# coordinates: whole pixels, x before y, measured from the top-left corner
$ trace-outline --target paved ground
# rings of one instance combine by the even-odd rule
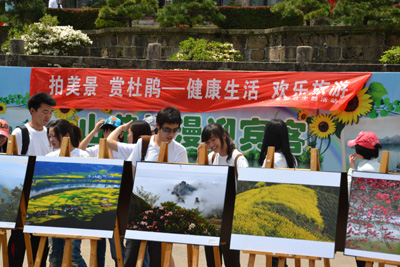
[[[187,254],[186,245],[174,244],[173,249],[173,256],[175,263],[176,267],[187,267]],[[337,253],[334,259],[330,260],[331,264],[331,267],[349,267],[356,266],[355,262],[354,257],[345,256],[341,253]],[[89,263],[90,251],[90,244],[88,240],[83,240],[82,245],[82,253],[87,263]],[[115,266],[110,254],[109,245],[107,241],[106,263],[106,267],[113,267]],[[205,259],[204,247],[200,247],[200,253],[199,266],[206,266]],[[256,259],[255,266],[260,267],[265,265],[265,257],[261,256],[257,256]],[[241,266],[247,266],[248,260],[248,255],[241,253]],[[294,260],[288,258],[287,262],[289,267],[294,267]],[[316,267],[322,267],[324,266],[322,261],[316,261]],[[302,266],[308,266],[308,262],[306,260],[302,260]],[[2,264],[2,258],[0,254],[0,264]],[[24,266],[27,267],[26,260]]]

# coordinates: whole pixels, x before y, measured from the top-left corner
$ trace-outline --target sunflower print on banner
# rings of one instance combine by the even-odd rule
[[[364,88],[357,93],[348,103],[344,111],[336,110],[338,111],[332,111],[330,114],[335,117],[340,122],[344,124],[350,124],[358,122],[359,117],[363,116],[367,114],[371,111],[372,107],[372,102],[371,95],[366,94],[368,88]]]
[[[55,117],[60,119],[64,119],[75,125],[78,125],[79,117],[75,114],[79,112],[79,110],[73,109],[69,109],[61,108],[59,109],[54,109],[54,115]]]
[[[319,115],[313,118],[311,124],[309,125],[309,129],[312,135],[314,135],[322,139],[328,138],[331,134],[335,133],[336,129],[336,125],[333,121],[332,116],[327,114],[319,114]]]

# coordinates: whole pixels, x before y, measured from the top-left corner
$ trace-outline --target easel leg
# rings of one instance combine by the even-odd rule
[[[139,251],[137,260],[136,267],[142,267],[144,261],[145,253],[147,245],[147,241],[141,241]]]
[[[2,249],[3,265],[4,267],[8,267],[9,265],[8,255],[7,238],[7,234],[6,230],[1,230],[0,233],[1,242],[0,243],[0,249]]]
[[[118,216],[117,216],[115,225],[114,229],[114,233],[113,237],[114,237],[115,248],[117,260],[117,266],[119,267],[123,267],[123,258],[121,245],[121,241],[119,227]]]
[[[297,258],[295,258],[294,262],[295,260],[295,267],[301,267],[301,260]]]
[[[368,261],[365,263],[365,267],[372,267],[372,262]]]
[[[91,247],[90,258],[90,267],[97,267],[97,240],[90,240]]]
[[[38,249],[36,256],[35,265],[35,267],[40,267],[42,259],[45,246],[47,238],[47,237],[42,236],[40,239],[40,241]]]
[[[72,240],[71,238],[67,238],[65,241],[65,243],[63,257],[62,267],[71,267],[72,263]]]
[[[198,267],[199,259],[199,247],[198,245],[194,245],[193,247],[192,260],[192,267]]]
[[[169,267],[170,265],[172,253],[172,243],[162,243],[165,244],[165,249],[162,265],[164,267]]]
[[[188,244],[187,247],[187,255],[188,263],[188,267],[192,267],[193,265],[192,266],[193,262],[193,245]]]
[[[272,267],[272,255],[268,255],[267,253],[266,258],[266,266],[268,267]],[[256,255],[257,254],[254,254],[254,259]]]
[[[309,267],[315,267],[315,260],[311,259],[309,259]]]
[[[284,267],[285,265],[285,258],[283,257],[279,257],[278,263],[278,267]]]
[[[330,260],[327,258],[322,259],[324,260],[324,267],[330,267]]]
[[[221,267],[221,263],[220,250],[218,246],[214,247],[213,248],[214,259],[215,265],[217,267]]]
[[[385,263],[379,263],[379,265],[377,266],[381,267],[385,267]]]
[[[256,255],[254,254],[249,254],[248,267],[254,267],[255,261],[255,259]]]
[[[33,267],[34,266],[33,257],[32,246],[31,241],[31,237],[29,233],[24,233],[24,238],[25,242],[26,252],[27,256],[28,264],[29,267]]]

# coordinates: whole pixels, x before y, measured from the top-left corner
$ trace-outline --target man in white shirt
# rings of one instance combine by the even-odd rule
[[[182,120],[180,112],[177,108],[172,107],[168,107],[159,111],[156,117],[156,126],[158,129],[158,134],[151,136],[146,153],[142,159],[142,139],[139,139],[131,154],[127,160],[132,161],[133,170],[135,170],[137,161],[157,161],[160,150],[160,146],[162,142],[168,142],[168,162],[179,163],[188,163],[187,151],[184,146],[174,140],[174,139],[179,131]],[[126,252],[124,262],[124,266],[134,266],[136,263],[140,242],[139,240],[132,240],[128,239],[126,243]],[[150,267],[157,266],[161,266],[161,242],[148,242],[148,249],[150,260]]]
[[[50,152],[50,144],[47,135],[47,126],[51,119],[53,111],[53,107],[56,103],[52,96],[43,92],[41,92],[30,97],[28,101],[28,108],[31,114],[31,121],[25,124],[26,129],[15,128],[12,133],[16,138],[19,154],[22,154],[36,156],[44,156]],[[22,266],[25,252],[25,243],[23,234],[21,230],[13,230],[8,244],[9,266],[18,267]],[[35,260],[37,250],[40,239],[40,237],[31,236],[31,238],[33,255]],[[46,266],[46,263],[48,251],[48,245],[46,245],[41,264],[41,266]],[[24,140],[25,143],[28,139],[29,145],[27,143],[23,144],[23,137],[24,135],[22,131],[28,134],[29,138]],[[22,151],[23,146],[26,151]]]
[[[61,0],[58,1],[60,1],[60,5],[59,7],[57,2],[58,0],[49,0],[49,2],[48,7],[51,8],[62,8],[61,1]]]

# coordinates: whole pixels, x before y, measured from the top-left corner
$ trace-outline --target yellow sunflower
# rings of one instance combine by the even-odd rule
[[[327,114],[319,114],[319,115],[313,118],[311,123],[310,124],[310,130],[311,134],[316,136],[322,139],[327,138],[336,131],[336,126],[331,116]]]
[[[57,118],[68,120],[72,119],[75,115],[77,112],[77,110],[73,109],[65,109],[61,108],[59,109],[54,109],[54,116]]]
[[[102,109],[102,112],[108,114],[112,115],[111,114],[112,110],[110,109]]]
[[[307,118],[309,114],[308,113],[306,110],[301,110],[300,112],[299,110],[298,116],[298,120],[301,121],[306,121]]]
[[[5,103],[1,102],[0,103],[0,114],[4,114],[6,112],[7,108]]]
[[[336,116],[336,119],[344,124],[350,124],[358,122],[358,118],[369,113],[372,108],[372,104],[373,100],[371,99],[371,95],[365,93],[369,88],[364,88],[357,93],[348,103],[344,111],[337,110],[330,113],[332,116]]]

